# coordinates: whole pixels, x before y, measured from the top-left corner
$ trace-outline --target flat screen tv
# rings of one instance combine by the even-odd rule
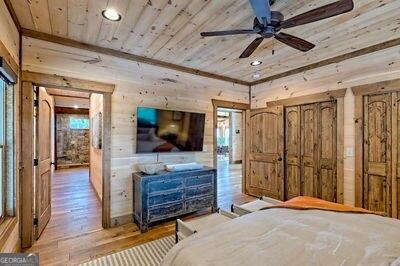
[[[205,122],[205,114],[199,113],[185,112],[150,108],[138,107],[137,112],[137,153],[151,153],[176,152],[203,151],[204,130]]]

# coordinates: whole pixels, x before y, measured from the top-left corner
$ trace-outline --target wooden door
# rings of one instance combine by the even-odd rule
[[[252,195],[261,196],[263,195],[277,199],[284,200],[284,163],[283,159],[284,153],[284,131],[283,106],[276,106],[262,109],[247,111],[246,138],[246,149],[248,156],[246,156],[246,192]]]
[[[302,195],[301,188],[302,187],[301,180],[301,170],[300,166],[301,162],[301,131],[300,106],[294,106],[285,108],[285,168],[286,172],[285,177],[285,199],[290,199]]]
[[[318,168],[319,151],[318,140],[318,129],[319,125],[318,120],[318,104],[310,104],[306,105],[302,105],[301,108],[301,194],[299,195],[314,197],[318,197],[317,190],[318,182],[317,182],[319,173]]]
[[[363,186],[363,207],[370,210],[384,212],[391,216],[391,183],[392,181],[391,174],[391,117],[392,113],[391,108],[391,93],[375,95],[364,96],[363,111],[364,109],[364,134],[363,163],[364,167]]]
[[[52,139],[53,141],[52,132],[53,101],[43,88],[39,88],[38,93],[37,126],[36,134],[37,144],[37,153],[38,165],[36,173],[35,186],[35,197],[36,201],[35,206],[35,216],[37,220],[36,231],[36,239],[38,239],[50,219],[51,213],[51,191],[52,169]]]
[[[392,112],[392,122],[393,128],[392,143],[393,141],[392,149],[392,153],[396,158],[391,159],[396,163],[392,163],[393,167],[392,174],[393,191],[392,200],[393,206],[392,213],[392,217],[400,219],[400,137],[398,132],[400,132],[400,93],[395,92],[392,96],[393,97],[392,102],[395,108]]]
[[[337,139],[336,102],[324,102],[318,104],[318,134],[318,164],[317,197],[332,202],[337,202],[337,162],[336,147]]]

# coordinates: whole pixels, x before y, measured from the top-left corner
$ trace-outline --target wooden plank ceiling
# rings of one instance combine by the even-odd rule
[[[22,27],[28,29],[59,36],[90,44],[143,56],[254,83],[254,74],[259,74],[258,80],[373,45],[400,37],[400,0],[355,0],[355,9],[350,13],[322,21],[285,30],[285,32],[305,39],[316,44],[316,48],[307,53],[300,52],[271,39],[265,41],[249,59],[237,59],[245,48],[256,36],[245,35],[239,36],[201,38],[200,31],[208,31],[252,27],[253,14],[248,0],[77,0],[11,0],[13,8]],[[336,0],[276,0],[273,9],[281,12],[288,18]],[[117,9],[122,16],[121,22],[110,22],[102,18],[101,11],[107,8]],[[250,67],[250,62],[256,59],[264,62],[259,67]]]

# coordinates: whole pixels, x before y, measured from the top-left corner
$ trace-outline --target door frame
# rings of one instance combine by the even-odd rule
[[[246,141],[246,129],[245,131],[247,121],[246,120],[246,111],[250,110],[250,104],[236,102],[220,100],[216,99],[212,99],[213,109],[213,167],[217,169],[218,158],[217,153],[217,138],[218,116],[218,108],[225,108],[239,110],[243,111],[242,116],[243,121],[242,126],[243,141],[242,146],[242,191],[245,195],[245,183],[246,177],[245,179],[246,169],[246,157],[247,155],[245,151]]]
[[[65,76],[53,75],[34,72],[23,71],[21,77],[22,86],[21,107],[21,152],[22,156],[20,166],[21,170],[20,187],[22,201],[20,205],[21,211],[21,247],[26,248],[32,246],[35,241],[34,232],[35,227],[33,223],[34,205],[34,191],[33,187],[34,181],[34,173],[35,169],[33,165],[34,153],[35,146],[34,141],[34,129],[33,125],[34,121],[34,86],[47,87],[70,90],[103,94],[103,160],[102,164],[103,170],[103,174],[102,178],[103,182],[102,189],[103,193],[102,208],[102,224],[103,228],[110,228],[111,224],[111,212],[110,208],[111,202],[110,182],[111,172],[111,97],[116,85],[73,78]]]
[[[336,138],[337,152],[336,154],[337,158],[337,165],[336,169],[337,175],[337,203],[344,204],[344,98],[347,92],[347,88],[341,89],[333,90],[301,96],[288,98],[274,101],[270,101],[266,102],[266,106],[269,107],[283,105],[284,109],[284,117],[285,113],[286,107],[318,103],[330,101],[336,101],[337,107],[336,106],[337,118],[337,140]],[[287,133],[285,131],[284,135]]]
[[[378,94],[397,92],[400,92],[400,79],[386,81],[352,87],[351,89],[354,95],[355,112],[354,116],[355,130],[355,206],[359,207],[363,206],[363,150],[364,121],[363,102],[364,96]],[[397,180],[396,171],[392,171],[392,217],[397,217],[398,213],[397,198]],[[397,162],[393,158],[397,158],[397,148],[392,148],[392,169],[396,169]],[[393,119],[394,112],[392,112],[392,128],[397,128],[397,119]],[[392,102],[392,107],[397,105],[397,103]]]

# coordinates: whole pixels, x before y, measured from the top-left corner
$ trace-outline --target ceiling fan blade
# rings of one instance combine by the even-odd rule
[[[262,37],[258,37],[260,38],[256,38],[244,51],[240,56],[239,58],[248,58],[258,47],[262,42],[265,39]]]
[[[231,30],[223,31],[205,32],[201,32],[200,35],[204,37],[217,36],[233,35],[242,34],[252,34],[260,32],[258,31],[260,30],[255,30],[251,29],[253,30]]]
[[[282,33],[280,33],[276,35],[275,34],[275,38],[281,42],[293,48],[297,49],[301,51],[306,52],[314,48],[316,46],[315,45],[307,41],[297,37],[288,34]]]
[[[348,12],[354,9],[354,5],[353,0],[341,0],[315,9],[299,15],[291,18],[282,22],[280,27],[285,29],[314,22],[328,18]]]
[[[270,23],[271,23],[271,15],[270,4],[270,0],[250,0],[251,5],[260,23],[264,24],[264,26],[265,26]]]

